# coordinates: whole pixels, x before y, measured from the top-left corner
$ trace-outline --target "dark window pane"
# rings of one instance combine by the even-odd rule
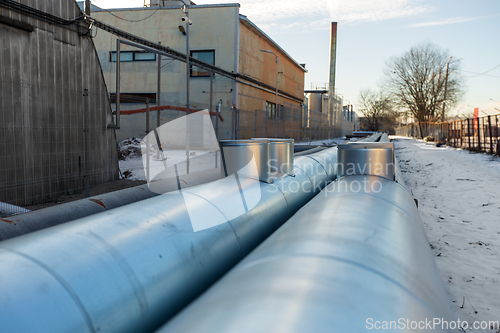
[[[156,103],[156,94],[154,93],[121,93],[120,96],[120,103],[145,103],[147,98],[149,98],[151,104],[152,103]],[[110,103],[116,103],[116,93],[110,93]]]
[[[267,102],[266,100],[266,105],[267,117],[270,119],[275,119],[276,117],[276,105],[275,103]]]
[[[191,57],[212,65],[216,64],[215,63],[215,52],[214,50],[211,50],[207,51],[191,51]],[[206,77],[210,76],[210,72],[204,69],[200,68],[196,66],[192,66],[191,69],[191,76],[196,77]]]

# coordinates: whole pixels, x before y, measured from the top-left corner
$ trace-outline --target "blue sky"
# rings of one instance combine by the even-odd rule
[[[311,88],[311,83],[318,84],[328,82],[330,38],[330,21],[338,21],[337,64],[336,86],[338,91],[344,98],[344,104],[348,101],[357,106],[360,90],[365,88],[378,89],[385,61],[391,57],[400,55],[419,43],[429,41],[449,50],[454,59],[461,59],[462,70],[459,74],[463,76],[467,92],[460,104],[460,113],[467,113],[474,107],[500,100],[500,66],[484,75],[476,76],[500,65],[500,0],[378,0],[240,0],[241,12],[260,27],[295,59],[300,63],[305,63],[309,72],[306,76],[306,89]],[[138,7],[143,6],[143,0],[97,0],[92,3],[105,8]],[[197,4],[237,2],[229,0],[196,0]]]

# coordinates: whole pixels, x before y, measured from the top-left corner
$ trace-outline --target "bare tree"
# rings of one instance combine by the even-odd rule
[[[460,61],[452,58],[447,50],[443,50],[433,43],[428,42],[417,45],[399,57],[394,57],[388,60],[384,69],[385,85],[396,103],[401,108],[410,112],[419,123],[426,121],[434,121],[438,119],[444,106],[448,110],[457,104],[464,92],[463,83],[458,74],[460,66]]]
[[[360,91],[359,101],[361,105],[360,111],[364,114],[364,124],[367,130],[372,131],[376,131],[380,129],[382,125],[392,126],[397,117],[397,113],[394,111],[391,99],[382,92],[375,92],[369,89]]]

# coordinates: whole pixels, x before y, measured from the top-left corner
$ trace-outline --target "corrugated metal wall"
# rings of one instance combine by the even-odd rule
[[[105,127],[111,120],[111,109],[99,61],[91,37],[83,35],[86,31],[82,23],[61,26],[0,7],[0,201],[25,206],[56,200],[60,195],[82,192],[84,182],[85,156],[84,116],[87,111],[89,123],[87,135],[89,180],[91,185],[107,182],[118,178],[118,168],[115,131]],[[69,20],[83,15],[74,0],[24,0],[19,2],[44,12]],[[89,90],[89,97],[83,97],[84,88]]]

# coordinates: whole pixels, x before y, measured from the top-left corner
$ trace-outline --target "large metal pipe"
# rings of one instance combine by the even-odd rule
[[[0,241],[6,240],[12,238],[36,231],[106,211],[112,209],[157,196],[158,194],[150,190],[147,185],[142,185],[92,197],[71,202],[38,210],[0,219]],[[210,182],[220,178],[220,169],[214,169],[180,176],[179,182],[174,178],[162,181],[162,187],[166,192],[178,190],[178,186],[185,188]]]
[[[453,316],[447,304],[448,300],[417,209],[410,193],[401,183],[385,178],[369,175],[355,175],[342,178],[330,184],[280,228],[204,294],[165,325],[159,332],[240,332],[363,332],[382,327],[384,321],[396,332],[454,332]],[[449,325],[435,326],[436,330],[429,330],[426,321],[434,324],[434,320],[449,321]]]
[[[336,147],[317,154],[298,157],[294,163],[294,177],[288,176],[275,179],[272,184],[259,182],[260,200],[253,209],[239,216],[232,211],[250,179],[240,177],[238,187],[227,186],[233,176],[176,193],[169,193],[6,241],[0,243],[0,300],[0,320],[4,331],[94,332],[149,332],[159,327],[212,284],[252,250],[335,177]],[[190,220],[194,215],[208,221],[217,220],[224,222],[196,232]],[[188,210],[185,195],[193,197]]]
[[[142,185],[75,201],[30,212],[31,211],[20,208],[21,215],[7,217],[0,219],[0,241],[9,239],[29,233],[72,221],[136,202],[157,196],[158,194],[150,190],[147,185]],[[162,181],[162,189],[166,192],[178,190],[178,185],[183,189],[189,187],[199,185],[217,180],[220,176],[218,170],[210,170],[199,172],[182,175],[179,182],[173,178]],[[378,133],[364,139],[363,141],[375,141],[382,135]],[[309,154],[318,151],[318,150],[306,153]],[[296,154],[297,157],[303,154]],[[7,207],[7,204],[0,203]],[[322,147],[319,151],[324,150]]]

